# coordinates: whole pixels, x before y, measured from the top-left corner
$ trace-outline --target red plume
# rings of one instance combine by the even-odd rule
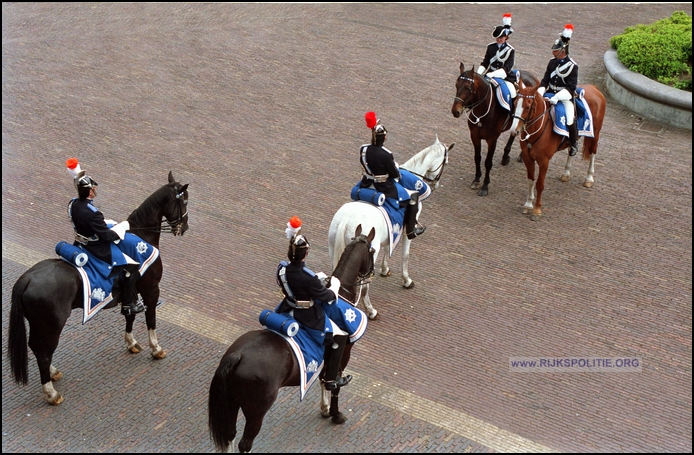
[[[302,223],[301,219],[297,216],[292,216],[289,221],[289,223],[291,226],[291,227],[296,229],[297,228],[301,227]]]
[[[375,112],[371,111],[365,114],[366,125],[369,129],[373,129],[376,125],[378,121]]]

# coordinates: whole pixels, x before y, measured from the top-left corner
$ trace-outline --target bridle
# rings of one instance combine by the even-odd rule
[[[421,175],[417,173],[410,171],[410,172],[423,180],[430,186],[434,189],[441,178],[445,167],[448,161],[448,147],[443,144],[440,145],[444,148],[444,156],[442,161],[440,165],[434,169],[426,172],[425,174],[436,173],[435,178],[429,178],[425,175]]]
[[[188,214],[186,207],[188,203],[187,199],[184,198],[185,194],[185,190],[179,192],[177,188],[175,198],[178,202],[180,200],[181,204],[176,204],[176,206],[182,214],[173,221],[169,220],[167,216],[165,220],[162,220],[160,226],[131,228],[130,230],[135,231],[157,232],[164,233],[171,233],[175,236],[181,235],[182,226]]]
[[[368,289],[368,285],[371,283],[375,268],[374,258],[373,257],[374,249],[368,243],[366,235],[361,235],[356,239],[360,242],[366,243],[369,249],[369,266],[367,271],[363,273],[359,273],[357,279],[356,283],[345,284],[341,282],[340,288],[354,296],[354,301],[350,302],[353,306],[357,306],[361,300],[362,296],[367,293],[363,289]],[[358,288],[356,293],[349,290],[346,286],[352,287],[353,286]]]
[[[543,103],[545,108],[542,113],[539,114],[534,117],[526,119],[521,116],[513,115],[513,118],[517,119],[524,124],[522,130],[526,133],[525,137],[521,136],[519,141],[528,141],[530,137],[543,131],[543,130],[549,122],[545,123],[545,117],[550,111],[547,107],[546,103]],[[516,101],[517,103],[522,99],[528,99],[532,98],[532,102],[528,110],[528,116],[530,116],[533,111],[533,107],[537,105],[536,100],[536,96],[537,92],[534,92],[533,95],[525,95],[518,93]],[[541,120],[539,127],[534,132],[528,132],[528,128]],[[535,144],[533,142],[528,145]]]
[[[467,105],[467,100],[474,96],[475,80],[475,74],[473,71],[473,78],[466,77],[464,73],[459,76],[459,80],[470,82],[470,90],[466,100],[464,100],[457,96],[453,99],[461,103],[463,110],[469,110],[468,120],[473,124],[478,124],[482,118],[489,114],[492,105],[493,97],[489,96],[492,92],[491,84],[488,84],[488,91],[483,98],[470,105]],[[485,113],[480,116],[474,115],[474,109],[483,103],[489,97],[489,104]],[[477,120],[470,119],[470,116],[474,116]]]

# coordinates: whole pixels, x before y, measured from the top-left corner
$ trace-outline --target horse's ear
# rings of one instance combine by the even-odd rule
[[[455,144],[456,143],[451,143],[450,147],[449,145],[448,147],[448,151],[452,150]]]
[[[187,189],[189,184],[185,184],[179,191],[179,193],[184,193]]]
[[[367,237],[369,244],[371,244],[371,243],[375,237],[375,227],[372,227],[372,228],[369,233]]]
[[[360,236],[362,232],[362,227],[360,223],[355,230],[355,238]]]
[[[465,69],[464,65],[461,61],[460,67],[460,71],[461,75],[464,73],[464,69]]]
[[[168,182],[171,183],[175,182],[175,180],[173,176],[172,171],[170,171],[168,175]]]

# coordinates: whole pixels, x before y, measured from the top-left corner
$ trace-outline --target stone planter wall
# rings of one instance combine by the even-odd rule
[[[604,61],[607,71],[606,84],[609,94],[618,102],[634,112],[644,117],[673,126],[692,130],[692,92],[676,89],[652,80],[640,74],[630,71],[618,60],[616,50],[610,49],[604,54]]]

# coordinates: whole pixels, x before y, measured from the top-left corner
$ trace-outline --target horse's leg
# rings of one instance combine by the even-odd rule
[[[60,318],[56,327],[47,327],[43,325],[39,326],[30,324],[30,335],[28,344],[36,358],[40,374],[42,389],[49,404],[54,405],[60,405],[64,400],[63,396],[53,388],[52,380],[58,381],[63,375],[52,364],[52,357],[58,345],[60,333],[61,333],[66,321]]]
[[[468,123],[470,130],[471,136],[471,140],[473,144],[474,150],[475,173],[475,177],[471,185],[471,189],[480,189],[480,179],[482,174],[481,169],[481,140],[480,136],[478,132],[479,126]]]
[[[538,162],[539,169],[538,176],[536,183],[536,190],[537,194],[536,196],[535,205],[531,216],[531,220],[536,221],[540,219],[542,214],[541,211],[542,203],[541,199],[544,188],[544,184],[549,162],[551,157],[542,157]]]
[[[493,160],[497,139],[495,138],[493,139],[487,139],[487,144],[488,148],[487,155],[485,161],[485,176],[482,187],[479,189],[478,194],[480,196],[488,196],[488,186],[490,182],[490,174],[493,164]]]
[[[510,160],[510,153],[513,143],[515,139],[515,134],[511,133],[513,134],[510,134],[509,138],[504,148],[504,153],[502,157],[501,164],[503,166],[505,166],[509,164]],[[519,162],[523,160],[522,159],[519,154]]]
[[[560,177],[560,181],[563,182],[568,182],[570,179],[570,174],[572,162],[572,156],[567,153],[567,159],[562,176]]]
[[[592,188],[594,183],[594,174],[595,152],[597,148],[597,138],[584,138],[584,147],[590,155],[587,175],[585,180],[583,186],[587,188]],[[584,160],[586,155],[586,151],[583,152]]]
[[[380,275],[386,277],[391,276],[391,272],[389,268],[388,261],[388,256],[386,253],[385,248],[380,268]],[[377,258],[377,251],[374,255],[374,257]]]
[[[408,268],[410,248],[411,244],[411,240],[406,237],[403,238],[402,249],[402,272],[403,286],[407,289],[412,289],[415,285],[414,281],[409,277]]]
[[[535,193],[535,181],[534,177],[535,167],[535,163],[531,157],[528,151],[522,151],[521,156],[523,160],[526,167],[528,183],[528,192],[525,204],[524,204],[522,213],[525,214],[531,213],[534,207]]]
[[[378,312],[373,306],[370,301],[369,290],[370,285],[366,284],[363,289],[363,294],[361,298],[364,304],[368,318],[371,320],[375,320],[378,319]]]
[[[126,327],[125,331],[124,338],[128,351],[134,354],[140,353],[143,349],[137,340],[133,337],[133,324],[135,319],[135,315],[129,315],[125,317],[126,323]]]

